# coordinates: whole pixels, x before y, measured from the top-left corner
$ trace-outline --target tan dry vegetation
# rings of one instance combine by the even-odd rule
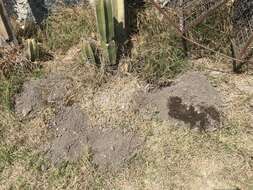
[[[251,76],[237,76],[229,74],[206,72],[212,82],[219,81],[217,88],[227,101],[225,108],[226,112],[223,129],[212,133],[202,134],[190,130],[181,126],[175,121],[162,122],[157,119],[155,111],[152,107],[144,105],[143,110],[136,108],[134,102],[137,91],[146,92],[144,83],[132,76],[119,76],[109,77],[106,83],[99,83],[99,87],[94,88],[94,83],[89,78],[93,75],[84,75],[84,73],[91,73],[86,66],[77,66],[75,62],[70,63],[76,56],[67,56],[62,60],[68,60],[68,65],[63,61],[55,63],[51,71],[66,71],[66,75],[73,78],[77,86],[73,92],[75,99],[80,100],[83,110],[87,112],[90,117],[94,127],[123,127],[141,132],[146,138],[146,142],[141,152],[132,159],[128,166],[115,173],[108,174],[96,169],[90,162],[88,153],[77,163],[65,163],[59,169],[49,165],[33,148],[47,136],[44,120],[35,119],[27,124],[20,124],[12,115],[5,113],[1,120],[2,125],[8,132],[2,133],[6,140],[4,146],[1,147],[1,160],[5,159],[1,174],[1,189],[7,189],[11,187],[18,189],[32,189],[36,188],[45,189],[193,189],[202,189],[237,188],[250,190],[252,186],[252,147],[253,143],[252,134],[252,115],[250,109],[247,105],[248,95],[234,87],[239,80],[243,83],[251,80]],[[17,147],[6,152],[6,148],[11,148],[17,139]],[[83,77],[77,75],[77,69]],[[110,103],[106,101],[119,100]]]
[[[224,98],[224,120],[222,129],[211,133],[201,133],[187,129],[178,122],[174,121],[160,121],[157,116],[156,108],[144,101],[139,100],[149,87],[146,82],[132,74],[120,74],[113,76],[100,72],[96,67],[77,63],[76,59],[80,53],[80,46],[76,46],[67,52],[65,56],[55,56],[55,60],[45,63],[45,73],[60,73],[72,80],[73,88],[65,99],[66,105],[74,101],[80,104],[83,111],[87,113],[90,118],[92,126],[105,128],[116,127],[128,129],[138,132],[147,139],[140,152],[132,158],[128,164],[116,172],[110,172],[99,170],[91,163],[91,156],[88,150],[80,161],[73,163],[62,163],[60,167],[51,166],[40,151],[41,146],[47,144],[52,136],[47,127],[47,122],[54,114],[54,110],[49,107],[41,112],[39,118],[34,118],[29,121],[20,122],[10,111],[0,110],[0,189],[86,189],[114,189],[135,190],[172,189],[199,190],[234,189],[251,190],[253,186],[253,143],[252,108],[249,103],[252,98],[252,92],[248,91],[252,86],[252,75],[236,75],[230,72],[225,73],[212,70],[218,66],[224,70],[228,69],[228,64],[223,60],[216,62],[210,59],[194,60],[193,65],[195,70],[200,70],[207,75],[212,83]],[[246,88],[241,89],[242,85]]]

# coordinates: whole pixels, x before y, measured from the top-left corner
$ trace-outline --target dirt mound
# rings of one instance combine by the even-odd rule
[[[97,130],[93,131],[90,135],[91,145],[93,156],[93,163],[103,168],[108,168],[106,167],[115,168],[119,168],[135,155],[138,151],[143,142],[144,139],[139,137],[137,133],[131,132],[124,132],[123,130],[117,129],[106,129],[108,130],[100,131],[102,130]]]
[[[43,104],[43,102],[42,93],[40,89],[40,81],[38,80],[32,80],[28,82],[27,82],[23,85],[23,89],[21,94],[17,95],[15,99],[15,110],[16,114],[22,117],[24,117],[31,113],[32,112],[41,108]]]
[[[87,110],[79,101],[81,97],[86,97],[87,88],[78,89],[78,93],[80,97],[76,97],[70,105],[68,97],[75,94],[76,85],[81,85],[74,77],[62,73],[58,74],[52,73],[42,79],[32,80],[25,83],[22,91],[15,99],[15,112],[23,119],[32,119],[40,116],[42,110],[49,107],[53,109],[53,115],[46,119],[46,124],[49,128],[49,133],[52,132],[55,137],[48,142],[47,145],[43,145],[43,150],[48,158],[54,165],[58,165],[63,161],[71,161],[75,162],[87,153],[95,165],[102,168],[111,168],[116,169],[124,165],[138,151],[144,140],[135,132],[121,128],[114,129],[111,117],[107,124],[99,125],[92,119],[98,120],[108,117],[107,112],[103,112],[103,115],[97,115],[103,110],[100,106],[100,102],[106,107],[109,107],[108,112],[114,112],[114,107],[117,112],[123,112],[131,109],[131,103],[127,97],[121,95],[125,95],[127,89],[118,89],[114,91],[114,96],[112,97],[105,93],[101,92],[97,92],[97,96],[92,93],[91,99],[87,99],[86,104],[92,104],[96,118],[89,119],[93,116],[89,112],[91,108]],[[136,92],[134,90],[129,93],[134,96]],[[132,86],[138,86],[134,82]],[[101,97],[101,101],[98,99],[95,97]],[[120,120],[118,117],[114,120]],[[117,103],[114,102],[117,98]]]
[[[221,98],[217,92],[210,84],[205,76],[199,73],[195,72],[188,72],[176,80],[172,86],[163,89],[151,95],[152,97],[152,101],[157,105],[160,112],[161,118],[165,120],[172,118],[182,121],[190,125],[191,128],[197,128],[201,130],[213,130],[219,127],[221,123],[221,111],[222,103]]]
[[[83,114],[78,106],[73,106],[71,107],[65,107],[57,113],[55,118],[53,120],[50,125],[55,131],[55,139],[51,143],[47,156],[51,160],[53,164],[57,164],[65,160],[72,161],[76,161],[82,154],[84,150],[85,146],[87,146],[88,140],[87,129],[88,131],[88,121],[87,116]]]
[[[71,80],[63,76],[59,75],[49,75],[48,77],[40,79],[28,81],[29,82],[24,83],[22,92],[20,94],[16,96],[15,101],[15,110],[16,114],[22,117],[28,116],[29,115],[33,115],[44,107],[49,103],[54,104],[63,104],[65,96],[66,98],[69,92],[71,87],[72,87]]]
[[[117,168],[121,166],[129,160],[136,152],[140,146],[144,141],[134,133],[130,132],[124,132],[118,129],[105,129],[95,128],[89,127],[88,120],[87,116],[84,114],[78,105],[74,105],[70,107],[65,107],[57,113],[55,118],[51,121],[51,127],[55,130],[56,138],[51,142],[51,146],[48,148],[47,153],[48,158],[52,161],[52,163],[57,165],[63,161],[76,161],[85,154],[85,151],[89,150],[94,164],[102,168]]]

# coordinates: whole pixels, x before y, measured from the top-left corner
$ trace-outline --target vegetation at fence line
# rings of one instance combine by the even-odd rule
[[[185,58],[184,51],[181,44],[181,39],[179,38],[169,22],[165,19],[161,21],[154,8],[147,8],[139,13],[137,18],[139,35],[137,36],[137,40],[134,44],[134,47],[132,51],[132,56],[131,65],[132,69],[141,77],[147,81],[151,83],[155,83],[164,82],[171,79],[182,72],[188,69],[190,67]]]

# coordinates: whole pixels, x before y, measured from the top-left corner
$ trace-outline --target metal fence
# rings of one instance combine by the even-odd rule
[[[171,0],[166,2],[166,8],[173,10],[176,14],[179,20],[184,23],[184,30],[187,31],[189,30],[200,23],[204,20],[213,12],[220,7],[225,4],[228,0]],[[179,23],[180,26],[180,21]]]
[[[233,62],[235,71],[236,70],[240,69],[243,64],[251,62],[248,58],[250,54],[251,46],[253,42],[253,0],[235,0],[231,6],[225,6],[233,1],[227,0],[166,0],[166,6],[162,7],[158,5],[158,3],[153,0],[151,0],[152,2],[159,11],[169,19],[172,24],[177,30],[184,40],[183,43],[189,42],[210,52],[214,52],[218,53],[224,57],[229,58]],[[228,7],[227,16],[223,18],[229,21],[226,21],[227,29],[217,26],[224,24],[212,22],[205,22],[208,20],[216,13],[219,8],[224,8]],[[209,33],[224,35],[225,38],[221,37],[204,40],[209,43],[202,43],[199,28],[204,26],[209,28],[205,31],[213,31]],[[216,14],[217,22],[223,22],[222,18],[218,18]],[[211,45],[215,43],[215,47]],[[187,45],[183,44],[184,48]]]
[[[250,50],[252,49],[253,35],[253,1],[251,0],[243,0],[245,1],[239,0],[234,1],[233,10],[232,22],[233,28],[233,46],[236,58],[241,59],[245,59],[249,58],[247,56],[251,53]]]

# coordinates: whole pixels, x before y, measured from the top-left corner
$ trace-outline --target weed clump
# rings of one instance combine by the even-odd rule
[[[135,43],[134,48],[132,52],[132,69],[137,72],[140,77],[143,78],[150,83],[155,83],[166,82],[166,80],[173,78],[177,75],[182,72],[187,68],[187,64],[185,59],[185,55],[182,47],[181,46],[180,40],[171,26],[169,22],[165,20],[161,20],[157,14],[156,10],[148,7],[137,15],[138,28],[139,34]]]

